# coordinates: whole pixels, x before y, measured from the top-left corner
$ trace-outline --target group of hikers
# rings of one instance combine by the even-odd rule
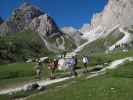
[[[50,59],[48,58],[45,62],[45,65],[46,63],[50,72],[50,77],[48,78],[53,79],[55,79],[54,72],[55,74],[56,69],[63,70],[69,70],[71,75],[72,76],[76,76],[78,75],[76,71],[77,63],[78,65],[78,60],[76,56],[71,56],[73,57],[65,58],[54,59]],[[41,79],[41,75],[43,72],[43,64],[44,62],[43,62],[38,59],[36,62],[37,63],[35,67],[36,73],[36,78]],[[82,63],[84,66],[84,71],[85,73],[88,72],[87,69],[87,65],[89,64],[89,60],[90,60],[88,56],[83,56],[82,59]]]

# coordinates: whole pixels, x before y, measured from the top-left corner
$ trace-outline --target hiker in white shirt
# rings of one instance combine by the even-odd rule
[[[85,73],[88,72],[87,67],[88,63],[89,65],[89,60],[87,56],[83,56],[82,59],[83,64],[85,69],[84,71]]]

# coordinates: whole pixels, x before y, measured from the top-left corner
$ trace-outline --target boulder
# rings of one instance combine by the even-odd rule
[[[27,91],[32,91],[38,89],[39,85],[38,83],[30,83],[26,85],[25,85],[23,90],[26,92]]]

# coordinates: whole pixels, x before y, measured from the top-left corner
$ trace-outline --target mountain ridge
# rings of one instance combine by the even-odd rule
[[[133,1],[131,0],[108,0],[108,2],[106,6],[104,8],[102,12],[94,14],[90,24],[87,25],[89,26],[82,25],[84,26],[80,28],[81,32],[86,33],[97,28],[98,27],[100,27],[98,31],[100,31],[104,30],[106,34],[106,31],[112,28],[117,25],[119,25],[119,27],[125,27],[129,26],[133,24],[133,13],[132,15],[133,9]]]
[[[62,32],[56,24],[52,17],[48,15],[48,14],[44,12],[39,8],[33,5],[26,3],[24,3],[13,11],[10,17],[6,20],[0,25],[0,44],[1,42],[0,49],[0,55],[2,55],[0,58],[0,62],[3,63],[13,62],[18,61],[24,61],[29,58],[34,58],[46,56],[55,55],[56,54],[70,51],[76,48],[77,47],[75,42],[72,37],[71,37],[67,34]]]

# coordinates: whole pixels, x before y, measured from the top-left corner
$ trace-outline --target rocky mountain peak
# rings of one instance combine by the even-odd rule
[[[19,8],[18,8],[14,10],[11,17],[10,16],[10,21],[14,22],[15,24],[20,25],[23,29],[23,25],[24,26],[30,23],[33,19],[34,18],[44,14],[45,13],[41,10],[39,10],[41,9],[37,7],[27,3],[22,4]]]
[[[43,35],[44,36],[53,36],[62,34],[56,24],[52,18],[53,17],[48,16],[50,15],[45,14],[43,15],[42,15],[33,19],[29,26],[31,29]]]
[[[90,24],[83,24],[83,26],[81,27],[79,31],[83,33],[85,33],[89,31]]]
[[[62,32],[69,35],[74,41],[77,46],[81,45],[81,44],[85,41],[81,38],[82,34],[79,30],[75,28],[70,26],[71,27],[63,27],[61,30]]]
[[[39,8],[38,7],[31,4],[24,2],[26,3],[24,3],[19,7],[13,11],[13,15],[17,15],[19,13],[25,16],[32,18],[40,16],[41,15],[45,13]]]
[[[93,18],[92,18],[91,23],[88,27],[84,28],[84,26],[81,28],[85,30],[82,30],[83,32],[87,30],[89,32],[91,30],[93,30],[97,28],[98,27],[102,27],[98,29],[101,29],[102,32],[104,28],[105,32],[106,31],[116,26],[117,25],[119,25],[119,27],[123,27],[133,25],[133,12],[132,14],[133,10],[133,0],[108,0],[108,2],[106,6],[105,7],[102,12],[94,14]]]
[[[14,10],[12,13],[12,15],[7,19],[9,20],[7,20],[2,24],[0,28],[1,32],[6,33],[12,33],[22,31],[28,28],[29,25],[33,19],[41,15],[46,14],[41,10],[39,10],[41,9],[37,7],[27,3],[22,4],[20,7],[19,7],[15,9]]]

